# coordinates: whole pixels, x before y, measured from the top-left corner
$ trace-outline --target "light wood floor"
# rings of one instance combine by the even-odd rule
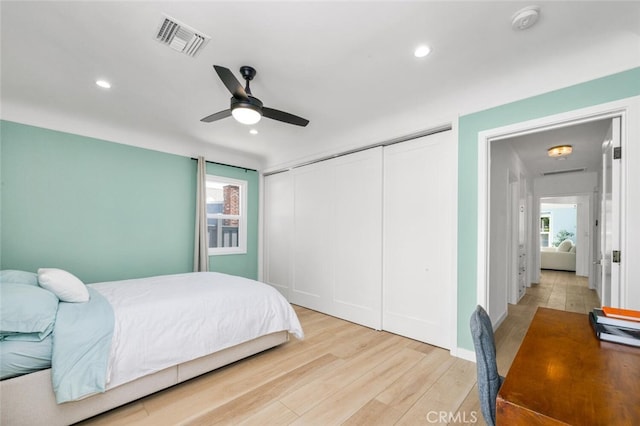
[[[305,340],[291,342],[91,419],[81,424],[88,425],[203,425],[226,424],[266,425],[383,425],[484,424],[477,395],[475,363],[449,356],[448,351],[389,333],[376,331],[300,307],[295,307],[306,334]],[[499,372],[505,376],[538,305],[586,313],[599,303],[594,291],[588,289],[586,280],[571,273],[543,271],[541,283],[530,288],[519,304],[509,306],[509,315],[495,332]]]

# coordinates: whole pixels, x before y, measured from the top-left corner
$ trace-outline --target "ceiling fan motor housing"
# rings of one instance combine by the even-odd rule
[[[230,101],[232,110],[239,107],[253,109],[257,111],[261,112],[263,104],[258,98],[249,95],[247,100],[239,99],[232,96]]]

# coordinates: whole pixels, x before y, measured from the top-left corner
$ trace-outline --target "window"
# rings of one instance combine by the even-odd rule
[[[247,239],[246,226],[247,182],[245,181],[210,175],[207,175],[206,195],[207,199],[207,214],[209,255],[236,254],[247,253],[246,243]]]
[[[550,247],[551,245],[550,237],[551,229],[550,224],[551,218],[549,213],[542,213],[540,219],[540,247]]]

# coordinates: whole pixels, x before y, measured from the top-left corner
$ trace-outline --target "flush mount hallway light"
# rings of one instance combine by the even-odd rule
[[[415,57],[420,58],[426,57],[431,51],[430,47],[426,45],[420,45],[415,49],[414,54]]]
[[[100,80],[96,80],[96,85],[102,88],[106,89],[110,89],[111,87],[111,85],[108,81],[99,79]]]
[[[547,152],[548,152],[548,156],[553,158],[564,157],[570,155],[572,152],[572,146],[570,145],[558,145],[560,146],[555,146],[548,149]]]

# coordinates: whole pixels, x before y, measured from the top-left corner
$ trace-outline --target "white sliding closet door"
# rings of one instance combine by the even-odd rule
[[[263,261],[264,269],[264,281],[278,289],[289,300],[291,272],[291,254],[293,223],[293,184],[292,173],[287,171],[264,177],[264,257]]]
[[[382,242],[382,147],[364,151],[294,169],[293,192],[294,196],[293,274],[290,296],[291,302],[377,329],[381,328]]]
[[[456,191],[455,185],[456,161],[455,141],[452,132],[448,131],[386,147],[384,153],[384,264],[383,287],[383,329],[395,333],[448,349],[451,345],[450,321],[452,314],[451,294],[456,284],[454,280]]]

